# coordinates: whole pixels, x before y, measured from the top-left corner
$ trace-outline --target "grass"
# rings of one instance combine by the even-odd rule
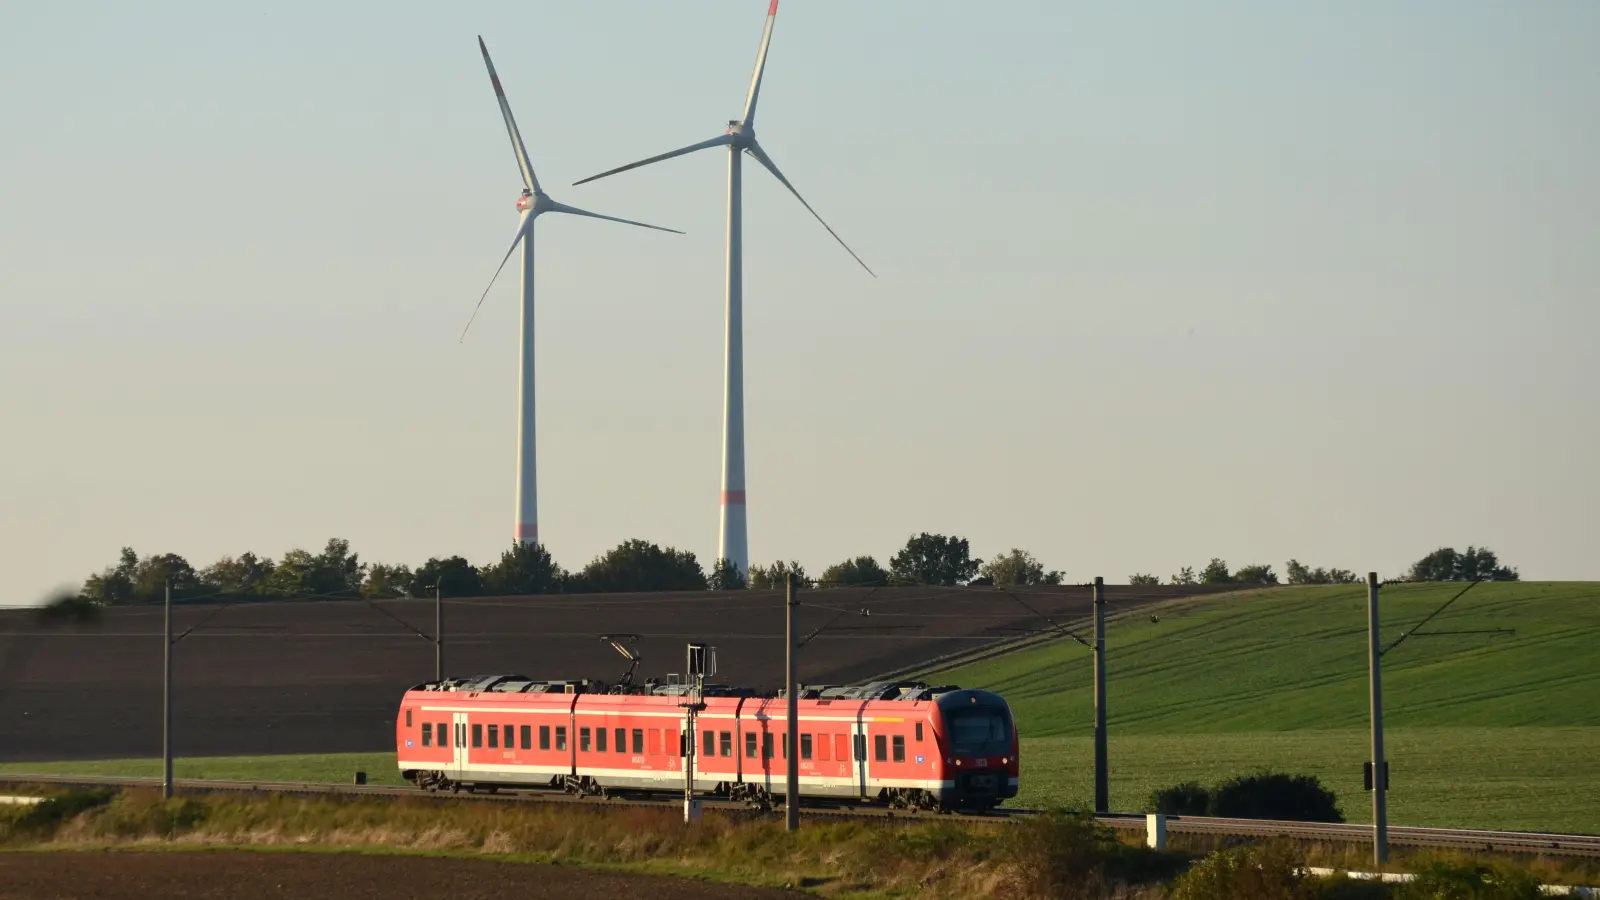
[[[178,758],[174,760],[174,777],[180,779],[298,782],[352,783],[355,771],[366,771],[369,785],[403,785],[407,783],[400,777],[393,752],[370,753]],[[0,764],[0,775],[29,774],[113,777],[161,777],[161,759],[132,759]]]
[[[1210,782],[1265,766],[1318,775],[1337,793],[1350,821],[1369,821],[1370,805],[1360,782],[1369,722],[1364,585],[1283,588],[1183,601],[1130,615],[1107,624],[1108,713],[1113,809],[1141,809],[1153,789],[1191,779]],[[1383,658],[1386,743],[1392,771],[1391,820],[1399,824],[1600,832],[1600,813],[1591,803],[1600,793],[1600,667],[1594,664],[1592,641],[1600,631],[1600,585],[1494,582],[1476,586],[1421,630],[1434,633],[1514,628],[1514,634],[1414,635]],[[1091,791],[1092,686],[1089,654],[1078,644],[1064,641],[940,674],[938,679],[999,691],[1012,703],[1024,740],[1023,805],[1082,801]],[[1381,625],[1386,644],[1418,624],[1464,585],[1404,585],[1383,589]]]

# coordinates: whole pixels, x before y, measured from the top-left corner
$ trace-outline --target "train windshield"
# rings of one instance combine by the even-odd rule
[[[952,755],[961,757],[992,756],[1009,753],[1011,746],[1011,732],[1009,718],[1005,711],[981,707],[964,710],[945,711],[945,716]]]

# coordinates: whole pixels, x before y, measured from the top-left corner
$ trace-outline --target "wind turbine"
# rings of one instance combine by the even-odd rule
[[[579,185],[617,173],[713,147],[728,147],[729,155],[727,213],[724,425],[719,558],[733,563],[742,575],[749,573],[745,476],[742,357],[741,153],[747,153],[786,187],[849,254],[870,274],[875,275],[796,190],[756,140],[755,124],[758,99],[779,0],[771,0],[742,118],[729,121],[726,132],[714,138],[603,172],[575,183]]]
[[[480,35],[478,40],[524,183],[524,188],[516,206],[521,212],[519,224],[510,247],[480,298],[461,336],[462,342],[489,290],[520,244],[522,251],[521,357],[515,527],[513,540],[526,544],[538,544],[535,420],[534,313],[535,263],[534,244],[534,222],[543,213],[564,213],[683,234],[675,230],[583,210],[556,201],[543,191],[535,174],[501,84],[483,40]]]

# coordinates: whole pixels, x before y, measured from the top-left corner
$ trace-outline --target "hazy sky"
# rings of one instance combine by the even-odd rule
[[[858,552],[887,557],[913,531],[959,532],[985,556],[1020,545],[1075,579],[1169,573],[1217,554],[1232,563],[1300,561],[1391,574],[1436,545],[1489,544],[1528,578],[1600,578],[1600,311],[1600,5],[1582,2],[1249,3],[873,2],[783,0],[762,97],[762,143],[803,194],[882,277],[871,280],[772,178],[745,166],[748,472],[751,559],[797,558],[813,570]],[[182,553],[197,565],[246,550],[269,554],[347,536],[367,560],[416,563],[433,554],[487,561],[511,541],[517,358],[515,273],[496,286],[464,346],[456,337],[513,231],[520,182],[475,44],[487,39],[541,179],[557,200],[687,230],[683,237],[555,215],[539,220],[540,532],[558,560],[574,567],[630,536],[715,555],[720,441],[725,155],[707,152],[575,189],[566,184],[614,165],[716,135],[741,110],[766,1],[472,4],[10,3],[0,16],[0,565],[13,603],[111,564],[121,546]]]

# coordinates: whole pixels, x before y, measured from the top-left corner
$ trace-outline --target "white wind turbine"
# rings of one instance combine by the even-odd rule
[[[579,185],[623,171],[713,147],[727,147],[729,151],[727,225],[726,308],[724,421],[719,558],[733,563],[742,575],[749,571],[745,482],[742,348],[741,153],[747,153],[782,183],[869,274],[874,274],[795,189],[756,140],[755,125],[757,103],[779,0],[771,0],[742,119],[729,121],[726,132],[718,137],[622,166],[575,182]]]
[[[487,294],[507,262],[520,244],[522,251],[521,357],[516,502],[514,540],[526,544],[539,544],[537,511],[534,338],[534,289],[535,283],[534,220],[542,214],[552,212],[576,215],[682,234],[675,230],[586,211],[556,201],[543,191],[536,177],[503,89],[481,35],[478,41],[508,132],[525,187],[517,203],[521,218],[511,245],[484,291],[461,337],[463,341]]]

